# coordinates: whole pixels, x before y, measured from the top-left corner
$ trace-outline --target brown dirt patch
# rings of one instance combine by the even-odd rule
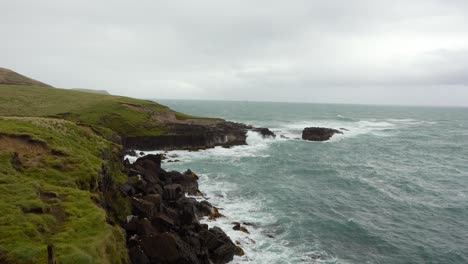
[[[0,152],[9,152],[16,153],[16,157],[18,162],[23,166],[31,167],[36,165],[40,162],[43,157],[51,152],[47,145],[47,144],[32,139],[28,136],[8,135],[0,134]]]

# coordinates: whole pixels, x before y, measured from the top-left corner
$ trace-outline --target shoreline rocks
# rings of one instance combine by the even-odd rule
[[[344,133],[340,131],[335,129],[320,127],[305,127],[302,133],[302,138],[303,140],[314,141],[324,141],[328,140],[335,134],[342,134]]]
[[[186,195],[200,195],[201,193],[198,188],[198,176],[190,170],[183,173],[175,171],[166,171],[161,168],[161,155],[148,155],[138,159],[132,164],[125,162],[129,177],[127,184],[120,190],[131,199],[132,213],[122,226],[126,232],[130,259],[132,263],[145,263],[172,264],[181,263],[220,264],[230,262],[235,255],[244,255],[243,249],[238,246],[218,227],[208,228],[207,224],[200,224],[199,219],[203,217],[215,218],[222,217],[217,208],[206,201],[199,202],[195,199]]]
[[[157,149],[164,150],[195,150],[211,148],[218,146],[229,147],[237,145],[245,145],[247,136],[246,134],[249,129],[252,129],[252,126],[239,123],[224,121],[219,121],[209,125],[189,124],[176,124],[166,125],[167,130],[172,132],[170,134],[158,136],[148,136],[126,137],[122,138],[122,143],[125,149],[153,150]]]
[[[268,128],[253,128],[250,130],[259,133],[264,138],[269,138],[267,137],[276,138],[276,136],[274,132],[273,132]]]

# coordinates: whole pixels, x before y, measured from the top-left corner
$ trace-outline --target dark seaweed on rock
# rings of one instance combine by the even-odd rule
[[[123,226],[127,235],[127,242],[131,263],[150,263],[167,264],[192,263],[209,264],[226,263],[233,260],[234,255],[244,255],[243,250],[234,244],[228,236],[218,227],[208,228],[207,224],[201,224],[198,219],[205,216],[212,218],[220,217],[219,211],[207,201],[198,202],[195,198],[186,197],[186,194],[193,195],[201,194],[198,188],[198,176],[190,170],[181,173],[176,171],[166,171],[161,168],[161,155],[148,155],[138,159],[134,164],[126,163],[129,178],[127,183],[121,190],[131,198],[133,215],[128,216],[126,222]]]

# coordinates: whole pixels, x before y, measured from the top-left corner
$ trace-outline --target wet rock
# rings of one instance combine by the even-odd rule
[[[179,122],[165,125],[171,131],[171,135],[150,136],[122,137],[122,143],[125,148],[148,150],[163,149],[167,150],[174,149],[196,150],[210,148],[217,146],[226,146],[245,145],[247,136],[246,135],[247,130],[253,127],[244,124],[225,121],[223,120],[212,121],[211,124],[183,124]]]
[[[335,134],[342,134],[342,132],[338,130],[329,128],[317,127],[308,127],[303,130],[302,135],[302,139],[310,141],[324,141],[328,140]]]
[[[242,226],[241,225],[240,223],[236,222],[235,224],[234,222],[233,230],[245,232],[244,233],[250,234],[251,233],[247,230],[248,229]]]
[[[137,155],[136,151],[134,150],[128,150],[124,153],[129,156],[136,157]]]
[[[240,255],[244,252],[234,244],[231,240],[219,227],[214,227],[208,230],[204,231],[200,233],[201,238],[204,242],[208,249],[210,254],[210,259],[215,263],[227,263],[233,260],[234,255]]]
[[[270,129],[266,128],[253,128],[250,130],[258,133],[264,138],[269,138],[267,137],[275,138],[276,136]]]

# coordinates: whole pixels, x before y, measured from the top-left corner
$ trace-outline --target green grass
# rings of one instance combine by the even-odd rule
[[[0,118],[0,134],[9,138],[13,135],[27,135],[42,148],[34,153],[34,148],[28,140],[16,144],[14,151],[4,143],[0,149],[0,262],[15,263],[44,263],[47,259],[47,244],[54,244],[58,263],[123,263],[128,262],[124,236],[118,224],[109,224],[108,220],[117,221],[129,213],[128,201],[117,192],[118,185],[125,181],[126,177],[120,170],[122,165],[118,159],[119,146],[104,139],[89,129],[64,120],[28,117],[22,118]],[[98,190],[99,173],[103,164],[111,169],[116,188],[108,193],[101,194]],[[23,152],[20,166],[15,161],[14,152]],[[108,216],[100,204],[106,204],[112,209]]]
[[[0,85],[0,116],[21,116],[50,117],[61,118],[90,125],[104,127],[116,132],[121,135],[130,136],[155,136],[170,133],[164,125],[153,118],[151,113],[143,111],[139,111],[125,105],[133,105],[158,113],[174,113],[177,119],[182,120],[190,118],[199,118],[176,112],[167,107],[151,101],[135,99],[126,97],[98,94],[84,92],[73,90],[60,89],[44,87],[13,85]]]

